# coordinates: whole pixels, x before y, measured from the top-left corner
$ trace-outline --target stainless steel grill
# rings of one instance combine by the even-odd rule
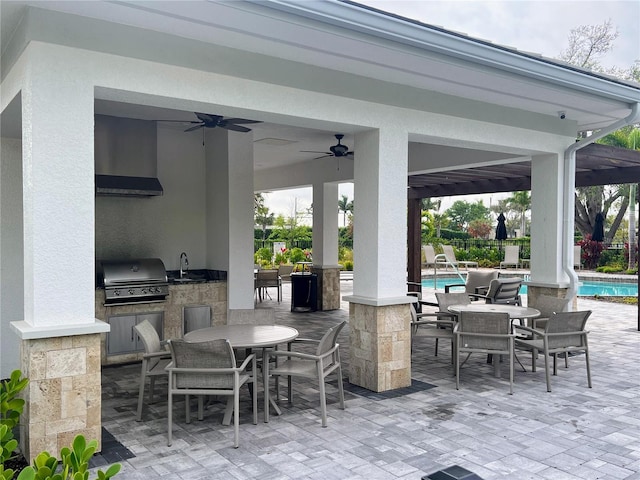
[[[119,304],[146,303],[164,301],[169,293],[167,274],[162,260],[154,258],[114,261],[105,261],[101,262],[102,285],[105,290],[105,304]]]

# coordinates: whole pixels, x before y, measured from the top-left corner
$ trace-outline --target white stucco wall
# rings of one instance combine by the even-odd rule
[[[1,137],[0,142],[0,296],[0,378],[7,378],[14,369],[20,368],[20,344],[16,335],[9,328],[10,322],[23,319],[24,305],[23,301],[24,289],[23,256],[22,181],[22,167],[21,140]]]
[[[204,149],[202,145],[202,136],[198,133],[184,133],[182,128],[158,124],[158,176],[164,191],[162,196],[144,198],[96,196],[96,259],[111,259],[156,257],[162,259],[168,270],[178,270],[180,252],[187,252],[191,269],[206,269],[206,217]]]

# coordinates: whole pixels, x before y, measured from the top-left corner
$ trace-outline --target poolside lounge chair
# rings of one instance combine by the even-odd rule
[[[573,263],[574,269],[582,269],[582,264],[581,260],[582,250],[580,245],[575,245],[574,248],[574,259]]]
[[[425,257],[425,262],[422,264],[427,268],[433,266],[435,270],[438,265],[442,265],[446,266],[447,264],[446,260],[443,258],[442,254],[436,255],[433,245],[428,245],[423,245],[423,250]]]
[[[499,268],[501,269],[511,265],[515,267],[516,269],[520,267],[521,262],[519,256],[520,245],[512,245],[510,246],[505,246],[505,255],[504,260],[500,262]]]
[[[449,245],[442,245],[443,251],[448,261],[448,263],[456,267],[460,265],[464,266],[465,270],[469,268],[469,266],[475,266],[475,268],[478,268],[478,263],[473,261],[461,261],[457,260],[455,254],[453,246]]]

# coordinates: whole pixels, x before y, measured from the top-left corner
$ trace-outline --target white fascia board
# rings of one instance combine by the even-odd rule
[[[576,67],[557,63],[552,60],[513,50],[447,30],[390,14],[380,12],[365,6],[341,1],[301,2],[297,0],[247,0],[251,3],[257,4],[339,27],[345,29],[367,34],[371,36],[459,59],[469,63],[482,65],[515,74],[537,79],[542,81],[602,97],[635,104],[640,98],[640,86],[601,76],[596,73],[580,70]]]

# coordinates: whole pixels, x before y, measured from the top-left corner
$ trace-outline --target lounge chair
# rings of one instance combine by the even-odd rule
[[[464,266],[465,269],[467,269],[471,266],[475,266],[476,270],[478,267],[478,263],[473,261],[461,261],[457,260],[455,254],[453,246],[449,245],[442,245],[443,252],[447,259],[448,263],[456,267],[460,265]]]
[[[582,264],[581,260],[582,250],[580,245],[575,245],[574,248],[574,259],[573,263],[574,269],[582,269]]]
[[[425,262],[422,264],[427,268],[433,266],[435,271],[436,266],[442,265],[447,266],[447,262],[442,254],[436,254],[433,245],[423,245],[423,250],[425,257]]]
[[[519,256],[520,245],[512,245],[510,246],[505,246],[505,255],[504,260],[500,262],[499,268],[501,269],[508,266],[514,266],[516,269],[520,267],[521,262]]]

